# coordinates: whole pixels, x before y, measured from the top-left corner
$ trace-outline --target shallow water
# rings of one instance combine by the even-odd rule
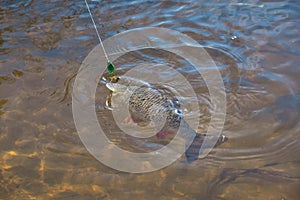
[[[98,42],[83,1],[2,1],[0,8],[0,62],[0,199],[231,199],[299,199],[300,171],[300,137],[300,82],[299,53],[300,5],[298,1],[258,1],[254,0],[242,1],[183,1],[129,1],[91,1],[90,4],[103,40],[123,31],[148,26],[169,28],[184,33],[203,45],[215,62],[222,75],[226,91],[227,101],[227,112],[223,133],[230,138],[227,142],[216,148],[206,157],[190,164],[186,162],[184,156],[170,166],[155,172],[137,175],[117,171],[103,165],[90,155],[80,140],[73,121],[71,102],[71,93],[77,72],[83,60]],[[170,64],[188,80],[197,94],[201,115],[199,130],[205,131],[209,122],[211,113],[210,97],[204,81],[190,64],[182,58],[161,50],[148,49],[129,53],[115,61],[117,72],[121,74],[142,63]],[[131,150],[137,143],[131,143],[116,127],[111,118],[111,111],[104,109],[107,92],[99,83],[96,107],[99,122],[105,126],[109,136],[114,143]],[[160,74],[165,79],[169,74]]]

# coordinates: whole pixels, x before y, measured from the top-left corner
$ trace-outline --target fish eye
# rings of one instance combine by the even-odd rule
[[[118,76],[115,76],[111,77],[111,82],[113,83],[117,83],[118,82],[120,78]]]

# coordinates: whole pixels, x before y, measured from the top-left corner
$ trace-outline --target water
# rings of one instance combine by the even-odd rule
[[[90,6],[100,30],[101,37],[105,39],[123,31],[139,27],[149,26],[169,28],[179,31],[193,38],[203,45],[214,60],[222,75],[227,95],[227,114],[223,133],[230,138],[225,144],[216,148],[205,158],[189,164],[185,162],[184,156],[170,166],[155,172],[138,175],[118,172],[105,166],[92,157],[81,143],[73,121],[71,103],[71,93],[74,79],[83,60],[98,42],[83,1],[28,1],[2,1],[0,9],[0,58],[1,62],[0,69],[0,199],[156,199],[299,199],[300,171],[299,173],[300,154],[299,136],[300,84],[299,53],[300,5],[298,1],[223,1],[144,1],[111,1],[90,1]],[[210,118],[209,94],[203,80],[186,60],[167,52],[150,49],[130,53],[114,62],[119,73],[123,73],[140,63],[153,62],[158,64],[170,63],[190,81],[198,96],[201,114],[200,128],[205,130]],[[132,144],[126,144],[127,138],[120,133],[110,119],[110,111],[103,109],[106,92],[99,85],[98,91],[104,94],[98,96],[97,111],[99,118],[111,133],[110,137],[117,144],[128,149],[132,148]]]

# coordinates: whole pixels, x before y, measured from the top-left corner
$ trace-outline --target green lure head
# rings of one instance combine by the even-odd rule
[[[110,74],[113,74],[115,69],[114,64],[113,66],[112,62],[108,61],[107,64],[107,69]]]

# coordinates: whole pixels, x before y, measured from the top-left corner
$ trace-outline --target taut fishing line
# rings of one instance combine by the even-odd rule
[[[84,0],[88,11],[93,24],[95,30],[101,46],[103,50],[105,57],[107,61],[107,69],[109,73],[113,74],[115,68],[113,64],[109,59],[105,49],[101,38],[97,28],[94,20],[90,9],[88,4],[87,0]]]

